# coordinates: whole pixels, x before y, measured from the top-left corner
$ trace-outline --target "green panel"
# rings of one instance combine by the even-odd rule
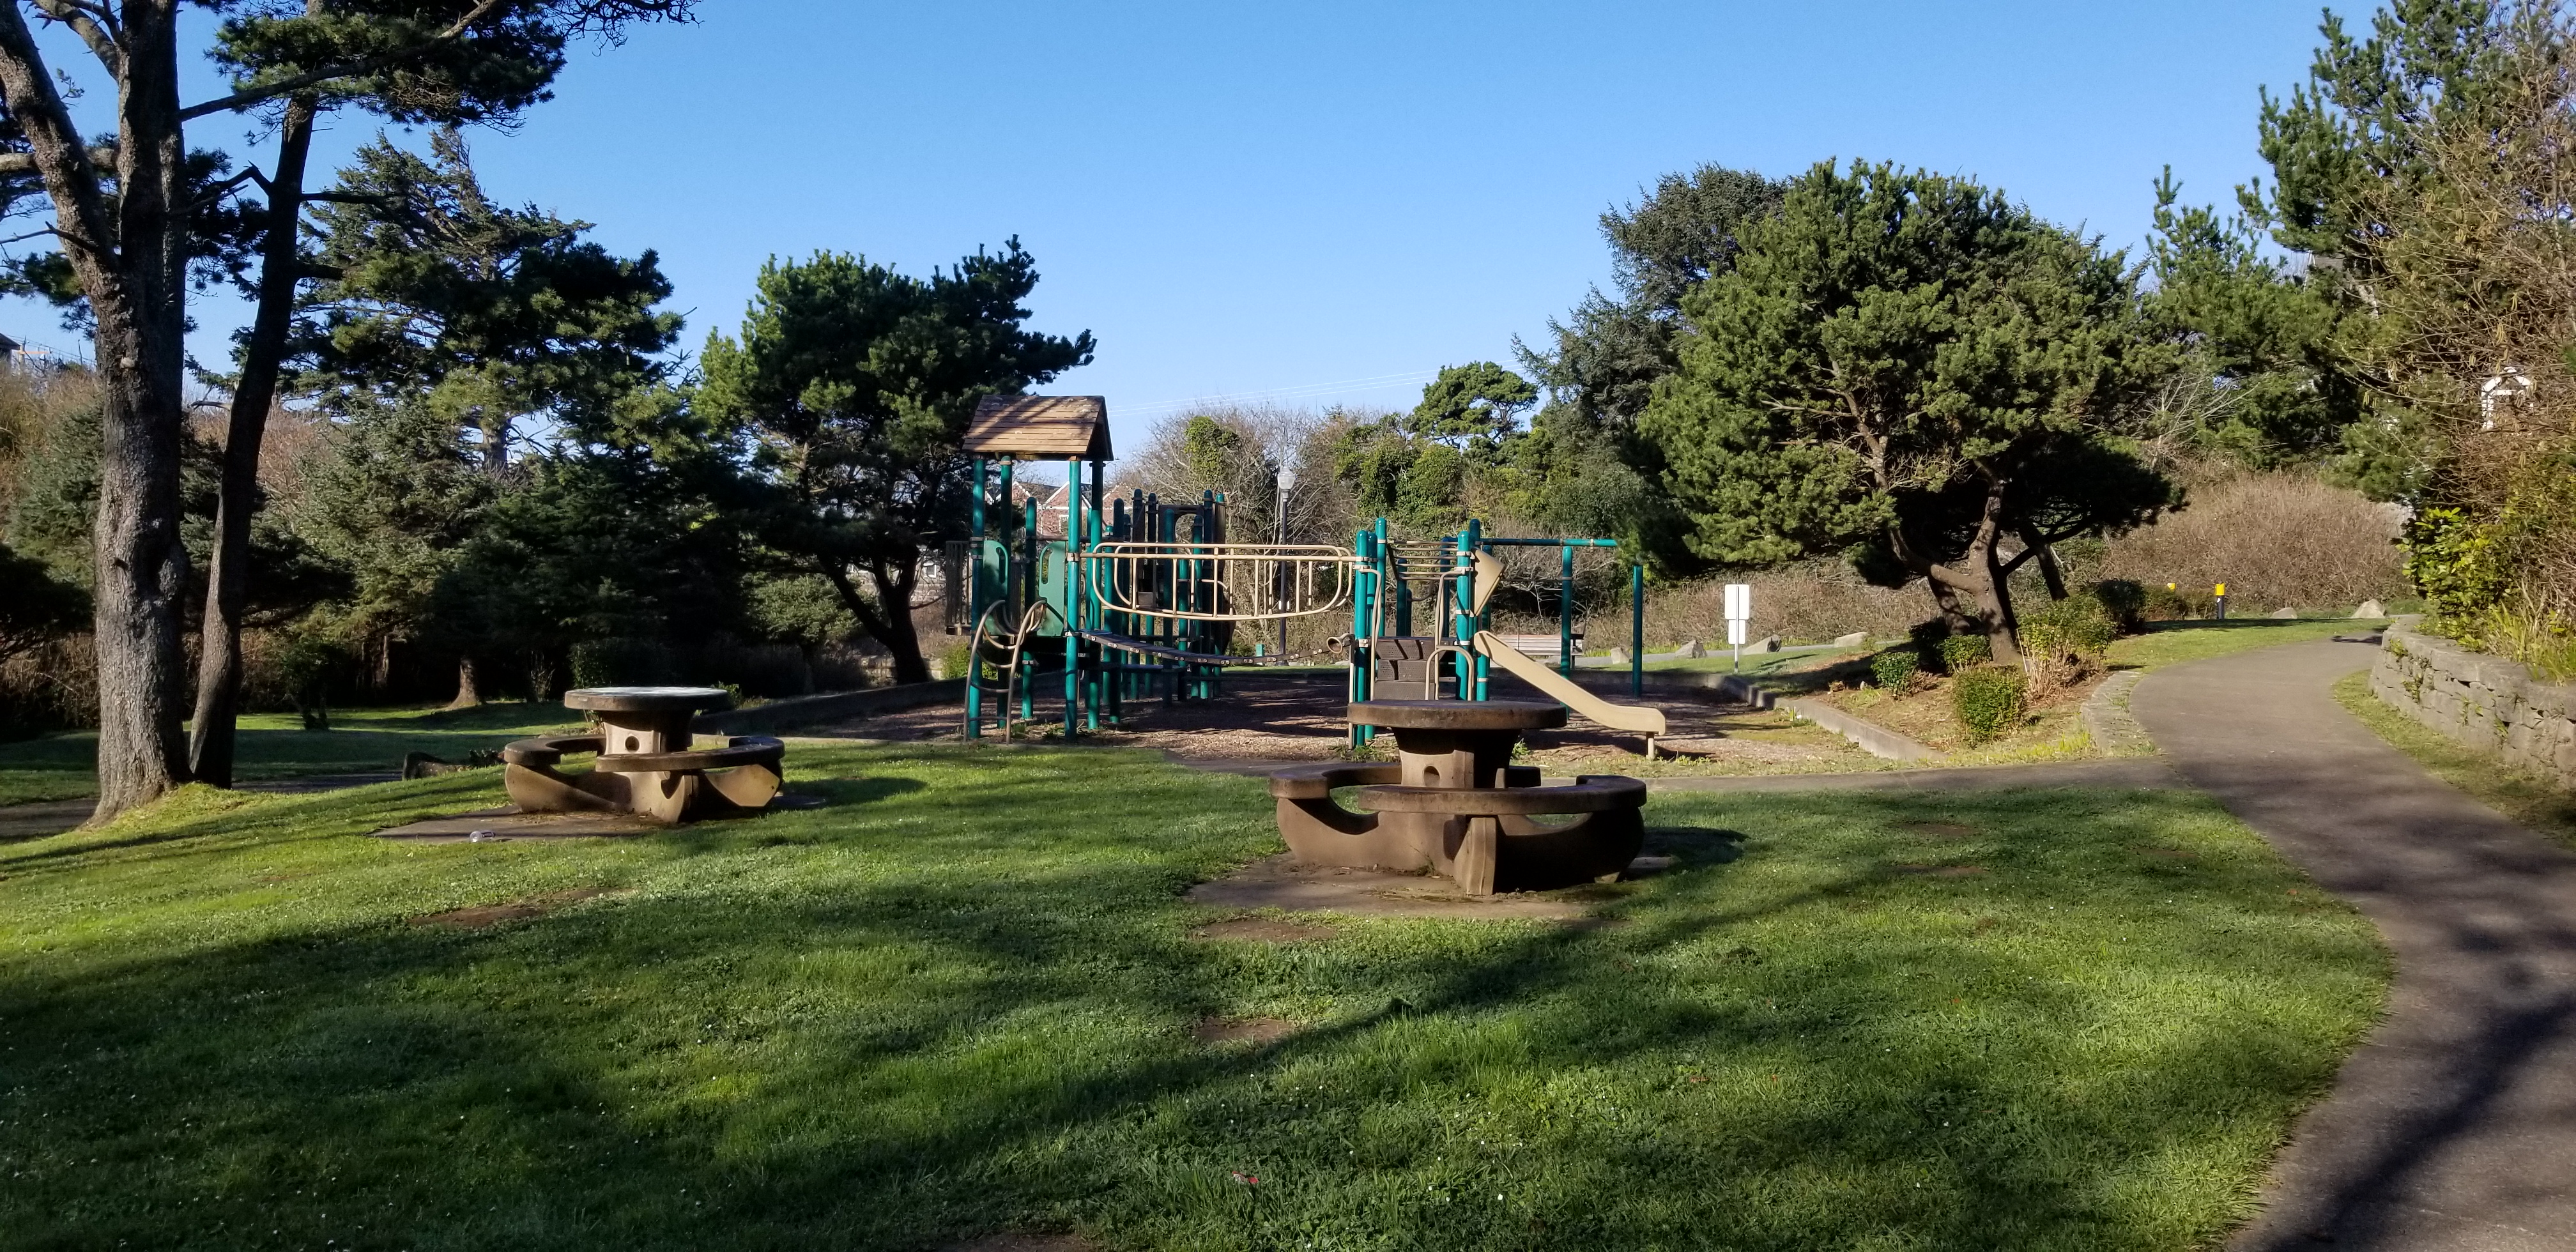
[[[1010,577],[1012,570],[1012,558],[1009,546],[999,540],[988,539],[983,541],[972,574],[975,590],[975,602],[985,607],[1004,601],[1010,592]]]
[[[1065,559],[1066,545],[1061,540],[1045,543],[1039,553],[1040,593],[1043,599],[1061,609],[1065,604],[1065,586],[1069,563]],[[1054,614],[1044,617],[1042,633],[1053,636],[1062,634],[1062,624]]]

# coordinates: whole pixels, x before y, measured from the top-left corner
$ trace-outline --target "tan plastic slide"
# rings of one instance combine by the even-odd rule
[[[1540,661],[1513,648],[1489,631],[1478,631],[1473,646],[1481,654],[1569,708],[1575,714],[1609,729],[1642,734],[1649,738],[1648,757],[1653,757],[1653,739],[1667,732],[1666,716],[1658,707],[1615,705],[1598,697]],[[1481,613],[1499,586],[1504,567],[1490,552],[1480,551],[1475,554],[1471,611]]]
[[[1642,734],[1651,738],[1663,736],[1668,728],[1664,712],[1656,707],[1612,704],[1578,685],[1552,667],[1513,648],[1489,631],[1478,631],[1474,641],[1476,650],[1500,667],[1521,678],[1583,718],[1610,729]]]

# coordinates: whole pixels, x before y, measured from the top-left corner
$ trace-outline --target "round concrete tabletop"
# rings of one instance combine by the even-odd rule
[[[721,688],[669,686],[629,686],[576,689],[566,692],[563,702],[569,708],[606,712],[682,712],[725,707],[731,703],[730,694]]]
[[[1459,701],[1380,700],[1349,704],[1346,716],[1350,723],[1396,729],[1425,729],[1470,731],[1511,731],[1563,727],[1568,719],[1567,708],[1554,702],[1510,700]]]

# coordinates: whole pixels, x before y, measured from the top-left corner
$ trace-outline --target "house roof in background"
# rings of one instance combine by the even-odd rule
[[[1113,459],[1105,396],[987,396],[979,403],[962,443],[963,450],[977,455],[1106,461]]]

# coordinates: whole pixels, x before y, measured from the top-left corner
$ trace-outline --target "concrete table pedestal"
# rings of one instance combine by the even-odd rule
[[[504,749],[505,781],[511,798],[523,812],[624,811],[671,823],[730,810],[764,808],[781,785],[782,742],[763,736],[733,736],[724,748],[694,749],[693,718],[699,710],[726,708],[731,698],[723,689],[695,687],[614,687],[578,689],[565,694],[566,707],[592,712],[600,724],[599,734],[521,740]],[[593,769],[586,773],[567,776],[554,769],[564,754],[598,753]]]

